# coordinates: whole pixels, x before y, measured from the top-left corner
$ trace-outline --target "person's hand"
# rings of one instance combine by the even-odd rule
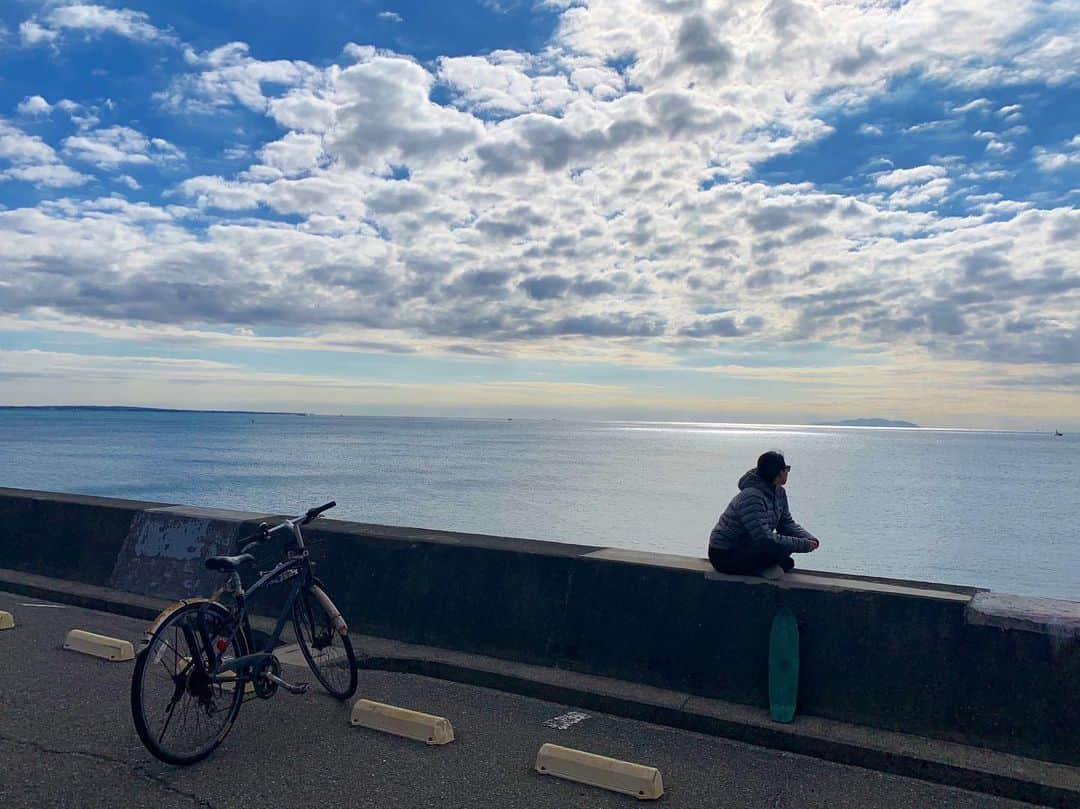
[[[820,541],[816,538],[811,538],[812,546],[810,549],[811,552],[817,550],[820,546]]]

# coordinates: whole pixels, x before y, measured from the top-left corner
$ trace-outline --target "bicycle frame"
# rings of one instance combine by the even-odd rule
[[[319,586],[313,574],[298,518],[284,522],[267,532],[267,536],[285,528],[290,529],[295,547],[287,546],[288,558],[260,576],[252,586],[245,590],[238,572],[234,570],[228,576],[224,591],[232,595],[237,603],[235,609],[230,611],[240,619],[239,625],[233,629],[229,639],[230,643],[238,630],[242,629],[246,638],[253,638],[246,602],[246,598],[269,584],[282,583],[291,578],[296,579],[289,592],[275,625],[262,650],[228,660],[222,661],[213,639],[209,638],[204,627],[199,626],[203,648],[207,650],[210,668],[206,673],[212,682],[245,682],[253,678],[251,673],[271,660],[285,625],[293,613],[296,600],[304,588],[312,587],[317,598],[329,607],[328,612],[337,631],[342,634],[347,633],[347,627],[336,608]],[[202,668],[202,661],[200,656],[195,667]]]

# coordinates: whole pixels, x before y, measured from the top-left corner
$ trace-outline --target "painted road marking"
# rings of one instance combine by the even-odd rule
[[[661,773],[657,768],[611,758],[548,743],[542,746],[537,755],[535,767],[537,772],[629,795],[642,800],[656,800],[664,794]]]
[[[283,665],[294,666],[307,669],[308,664],[304,657],[299,644],[288,644],[274,650],[274,654]],[[324,666],[346,661],[346,654],[343,648],[333,646],[320,650],[310,650],[317,666]]]
[[[590,718],[589,714],[573,711],[547,720],[543,722],[544,726],[555,729],[564,730],[581,721]]]

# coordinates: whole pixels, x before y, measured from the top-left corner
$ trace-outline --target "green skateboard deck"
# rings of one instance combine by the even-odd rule
[[[793,720],[797,701],[799,673],[799,638],[796,618],[790,611],[782,610],[774,618],[770,635],[769,670],[769,696],[771,716],[774,721],[788,723]]]

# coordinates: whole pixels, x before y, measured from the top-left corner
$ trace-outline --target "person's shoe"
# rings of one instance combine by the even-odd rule
[[[789,573],[794,569],[796,565],[794,559],[790,557],[787,557],[780,562],[780,566],[785,573]]]
[[[778,565],[772,565],[765,568],[758,573],[760,577],[771,580],[776,580],[782,578],[784,574],[784,570]]]

